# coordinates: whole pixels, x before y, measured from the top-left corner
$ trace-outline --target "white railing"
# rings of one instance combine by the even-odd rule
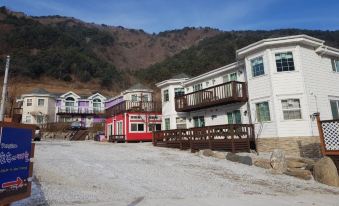
[[[75,107],[67,106],[63,106],[61,107],[57,107],[57,113],[70,114],[89,114],[104,113],[105,109],[104,107]]]

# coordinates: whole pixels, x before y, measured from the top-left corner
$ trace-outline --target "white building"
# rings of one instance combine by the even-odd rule
[[[298,35],[278,38],[265,39],[236,51],[237,62],[214,70],[192,78],[175,78],[158,83],[157,86],[161,89],[163,106],[163,129],[175,129],[185,127],[190,128],[195,127],[235,123],[250,124],[255,124],[255,134],[261,148],[270,149],[284,145],[292,148],[299,147],[298,152],[302,152],[299,145],[309,145],[319,142],[318,138],[313,138],[318,135],[317,126],[312,114],[320,111],[321,119],[339,119],[339,50],[325,45],[324,41],[305,35]],[[185,95],[174,99],[174,91],[183,88]],[[177,117],[186,118],[186,126],[176,124]],[[296,142],[293,146],[290,142]],[[285,144],[287,139],[289,143]]]
[[[20,100],[17,101],[22,101],[22,123],[27,124],[42,124],[52,122],[56,121],[55,120],[55,95],[43,89],[34,89],[31,93],[22,95]]]

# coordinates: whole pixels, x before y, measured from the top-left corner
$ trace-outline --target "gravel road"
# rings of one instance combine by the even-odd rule
[[[45,201],[39,200],[41,205],[45,204],[54,205],[119,205],[127,206],[178,205],[192,206],[202,205],[206,206],[225,205],[291,205],[339,205],[339,189],[320,184],[312,180],[306,181],[283,175],[272,175],[266,170],[252,166],[248,166],[223,160],[202,156],[181,150],[154,147],[149,143],[127,144],[120,144],[102,143],[90,141],[79,142],[59,141],[43,141],[36,144],[36,148],[34,168],[34,174],[41,186],[40,192],[35,192],[31,200],[37,199],[36,196],[43,197]]]

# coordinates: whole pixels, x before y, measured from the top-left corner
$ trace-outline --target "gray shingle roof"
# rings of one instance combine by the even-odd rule
[[[46,90],[42,88],[36,88],[31,91],[32,94],[49,94],[51,93]]]
[[[190,76],[184,73],[182,73],[172,76],[171,80],[172,79],[177,79],[188,78],[192,78]]]
[[[150,88],[140,83],[138,83],[134,85],[127,89],[129,90],[144,89],[150,89]]]

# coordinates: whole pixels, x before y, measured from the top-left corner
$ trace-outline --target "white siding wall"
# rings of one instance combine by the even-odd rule
[[[28,96],[23,98],[23,108],[22,123],[26,123],[26,116],[30,116],[31,117],[31,121],[30,124],[37,124],[36,116],[31,114],[35,113],[37,114],[40,112],[43,114],[47,114],[49,118],[48,117],[48,122],[54,122],[55,118],[55,99],[51,97],[41,96]],[[38,99],[44,99],[44,105],[42,106],[38,106]],[[32,99],[32,106],[27,106],[27,101],[28,99]]]
[[[165,130],[165,119],[170,118],[170,129],[177,129],[176,126],[176,118],[180,116],[181,117],[186,117],[186,114],[181,112],[176,112],[175,107],[175,96],[174,89],[177,88],[182,88],[182,87],[179,82],[178,84],[172,84],[161,88],[161,92],[162,110],[162,130]],[[164,91],[167,90],[169,91],[169,101],[165,102],[164,101]]]
[[[205,126],[221,125],[228,124],[227,113],[228,112],[232,112],[236,110],[240,110],[242,123],[244,124],[248,124],[249,123],[249,119],[248,115],[245,115],[245,111],[247,111],[247,104],[232,104],[230,105],[226,105],[208,108],[209,109],[205,109],[194,111],[187,113],[187,118],[186,120],[187,124],[187,128],[193,128],[194,124],[193,117],[198,116],[204,116],[205,124]],[[213,118],[211,117],[214,116]]]
[[[333,119],[330,104],[330,99],[339,99],[339,73],[333,72],[332,67],[331,61],[330,57],[318,55],[312,48],[301,47],[302,55],[302,62],[304,70],[305,80],[306,93],[308,97],[308,101],[310,106],[309,111],[310,114],[319,111],[321,119]],[[317,126],[315,121],[312,121],[312,127],[314,135],[318,135],[318,131]]]
[[[299,46],[289,46],[285,47],[267,49],[247,57],[246,60],[246,64],[248,77],[249,97],[253,122],[256,124],[256,132],[259,137],[273,137],[277,136],[281,137],[290,136],[310,136],[312,135],[310,115],[308,102],[308,98],[305,91],[304,77],[303,72],[301,50]],[[283,115],[281,100],[290,98],[295,98],[300,99],[302,119],[298,120],[284,120]],[[281,72],[277,72],[275,60],[275,54],[281,52],[287,52],[292,51],[294,61],[295,71]],[[271,120],[270,122],[258,123],[257,121],[255,104],[264,101],[269,101]],[[252,74],[250,60],[258,56],[263,56],[265,71],[265,76],[252,77]]]

